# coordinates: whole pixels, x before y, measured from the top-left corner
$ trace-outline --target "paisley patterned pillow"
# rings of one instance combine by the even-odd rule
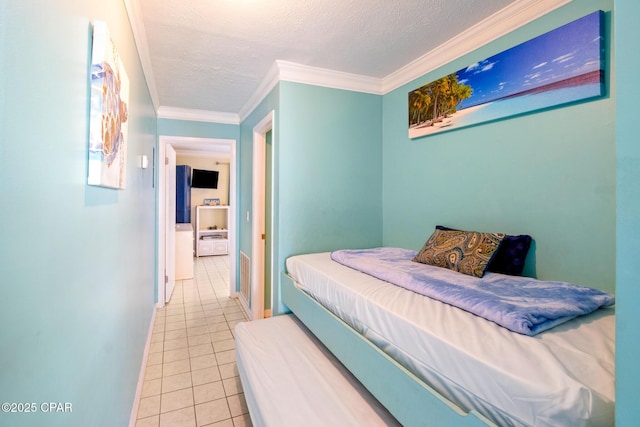
[[[476,277],[482,277],[489,263],[495,254],[505,235],[498,233],[485,233],[454,230],[446,230],[436,229],[418,254],[414,257],[413,261],[445,268]]]
[[[528,235],[506,235],[502,241],[495,255],[488,266],[487,271],[518,276],[522,275],[527,255],[532,241],[532,237]],[[437,225],[435,229],[446,230],[459,230],[453,228]]]

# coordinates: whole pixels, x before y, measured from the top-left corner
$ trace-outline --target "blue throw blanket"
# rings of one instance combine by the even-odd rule
[[[601,307],[609,306],[615,303],[614,295],[598,290],[563,282],[538,280],[526,277],[512,276],[487,272],[483,278],[472,277],[443,268],[412,262],[416,252],[411,250],[385,247],[360,250],[340,250],[331,253],[331,258],[344,265],[393,284],[462,309],[484,318],[515,332],[531,336],[565,322],[577,316],[590,313]]]

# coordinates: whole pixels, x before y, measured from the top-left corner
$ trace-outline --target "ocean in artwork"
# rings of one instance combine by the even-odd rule
[[[566,88],[503,99],[479,105],[475,107],[470,107],[467,114],[464,109],[459,111],[460,117],[455,119],[455,114],[450,126],[459,128],[479,123],[497,120],[506,116],[510,116],[522,114],[532,110],[542,110],[550,105],[554,105],[561,99],[563,103],[567,103],[584,99],[599,93],[600,84],[592,84],[575,87]]]

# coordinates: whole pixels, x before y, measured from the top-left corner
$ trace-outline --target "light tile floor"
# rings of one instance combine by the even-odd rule
[[[247,319],[237,301],[229,297],[229,256],[224,256],[195,258],[194,279],[178,281],[170,302],[162,309],[157,310],[142,392],[137,417],[136,427],[188,427],[215,426],[225,427],[252,426],[235,362],[233,330],[236,324]]]

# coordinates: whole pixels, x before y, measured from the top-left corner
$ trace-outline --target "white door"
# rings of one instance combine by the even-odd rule
[[[176,215],[176,153],[172,146],[168,145],[166,147],[165,174],[165,180],[166,219],[165,224],[166,228],[165,233],[165,303],[170,300],[175,284],[175,237]]]

